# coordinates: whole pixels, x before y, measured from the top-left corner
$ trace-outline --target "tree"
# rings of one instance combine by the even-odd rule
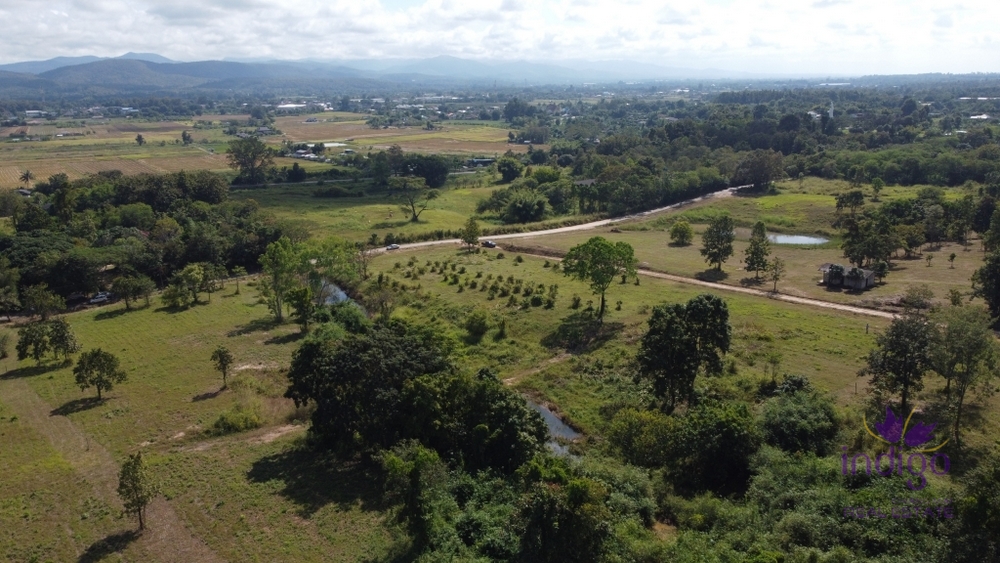
[[[231,168],[238,170],[240,182],[246,184],[258,184],[263,183],[269,170],[273,165],[273,151],[257,137],[247,137],[247,138],[230,141],[227,153],[227,159]]]
[[[288,237],[282,235],[280,239],[268,245],[265,252],[260,258],[260,263],[263,268],[265,275],[261,280],[261,293],[278,322],[283,322],[283,308],[288,292],[297,286],[298,282],[296,276],[299,263],[298,251]]]
[[[773,283],[773,292],[777,293],[777,284],[783,277],[786,272],[786,267],[784,261],[778,257],[774,257],[767,267],[767,271],[769,278]]]
[[[183,146],[184,145],[189,145],[193,143],[193,138],[191,134],[186,130],[183,130],[181,138]]]
[[[571,248],[561,263],[564,275],[584,281],[588,281],[593,292],[602,296],[597,319],[602,319],[606,308],[605,294],[608,288],[617,277],[634,278],[637,272],[636,267],[637,263],[632,246],[624,242],[612,243],[602,237],[593,237],[585,243]]]
[[[759,149],[746,154],[737,166],[731,182],[736,185],[750,185],[752,190],[758,192],[766,191],[774,180],[781,178],[783,174],[782,156],[780,152]]]
[[[1,313],[7,316],[8,321],[11,321],[11,313],[19,309],[21,304],[18,298],[16,286],[2,286],[0,289],[0,313]]]
[[[388,181],[392,174],[392,170],[390,166],[388,158],[384,151],[380,151],[371,157],[368,170],[373,182],[376,187],[384,188],[388,185]]]
[[[138,134],[135,139],[136,142],[140,147],[144,145],[146,142],[142,134]]]
[[[150,306],[150,297],[156,289],[156,285],[154,281],[145,275],[139,275],[134,277],[133,296],[134,299],[143,298],[146,306]]]
[[[957,257],[957,253],[951,253],[948,259],[948,260],[950,264],[950,269],[954,269],[954,263]]]
[[[886,278],[889,273],[889,264],[884,260],[879,260],[872,265],[872,269],[876,279],[881,282]]]
[[[852,217],[856,215],[857,210],[864,205],[864,193],[860,190],[852,190],[852,191],[836,196],[836,208],[839,213],[844,209],[848,209]]]
[[[479,238],[481,234],[481,230],[477,220],[473,217],[469,217],[462,231],[461,240],[471,248],[477,246]]]
[[[687,221],[682,220],[674,223],[671,227],[669,235],[672,243],[677,246],[687,246],[691,244],[693,240],[694,232],[691,226]]]
[[[745,256],[744,260],[747,271],[755,271],[755,277],[759,279],[760,271],[766,270],[768,263],[767,258],[770,253],[765,224],[759,220],[753,227],[748,247],[745,251]]]
[[[126,306],[126,310],[131,310],[131,302],[135,299],[137,278],[131,276],[121,276],[116,278],[112,284],[112,291],[118,296],[122,297]]]
[[[499,159],[496,164],[497,170],[501,175],[502,182],[509,183],[521,176],[524,167],[519,160],[513,157],[506,156]]]
[[[993,320],[985,309],[971,306],[953,306],[938,312],[932,317],[941,332],[935,342],[933,357],[933,369],[946,379],[946,392],[955,409],[954,433],[956,440],[960,442],[960,425],[967,391],[974,389],[981,392],[987,392],[992,388],[988,383],[998,375],[996,361],[999,347],[991,330]]]
[[[286,300],[293,310],[293,318],[300,326],[303,333],[307,333],[309,329],[309,324],[316,311],[316,306],[313,300],[313,293],[309,287],[302,286],[289,290],[286,296]]]
[[[215,369],[221,373],[223,377],[223,388],[227,388],[227,377],[230,366],[234,363],[234,356],[226,347],[219,345],[214,351],[211,357],[211,361],[214,363]]]
[[[120,361],[116,356],[99,348],[82,353],[73,371],[76,383],[82,391],[92,387],[96,387],[98,400],[102,399],[102,392],[112,390],[114,385],[125,382],[128,374],[120,368]]]
[[[972,278],[973,286],[972,296],[982,298],[986,303],[991,315],[994,319],[1000,317],[1000,250],[989,253],[985,258],[984,265],[975,271]]]
[[[694,383],[699,367],[697,344],[694,337],[690,332],[685,317],[685,306],[678,304],[657,306],[653,308],[652,315],[648,322],[649,328],[647,332],[642,338],[637,356],[637,362],[641,376],[652,381],[654,393],[666,402],[665,409],[668,413],[673,411],[678,402],[688,400],[694,389]]]
[[[68,361],[70,355],[79,351],[81,347],[74,334],[68,322],[65,319],[59,318],[47,322],[46,327],[48,334],[49,344],[53,352],[57,357],[61,355],[65,361]]]
[[[20,308],[21,304],[18,295],[18,283],[20,279],[20,272],[18,268],[12,267],[9,258],[4,255],[0,255],[0,312],[6,315],[9,321],[11,320],[10,316],[12,312]]]
[[[876,337],[876,346],[868,355],[867,366],[859,372],[859,376],[871,376],[871,388],[879,395],[899,395],[901,400],[901,412],[909,414],[910,394],[923,388],[923,376],[928,370],[933,368],[932,345],[935,340],[935,328],[924,315],[912,311],[908,311],[902,315],[894,319],[887,329]]]
[[[50,315],[56,312],[63,310],[66,306],[63,298],[48,289],[47,284],[43,283],[30,286],[23,291],[22,296],[22,300],[25,310],[31,314],[36,314],[41,316],[42,321],[47,321]]]
[[[145,530],[145,512],[148,505],[159,493],[159,487],[153,480],[148,467],[145,463],[141,452],[129,456],[123,464],[119,473],[119,481],[117,492],[122,501],[127,514],[135,515],[139,522],[139,530]]]
[[[876,176],[871,182],[873,193],[872,201],[878,202],[881,191],[885,188],[885,182],[880,178]]]
[[[733,253],[733,243],[735,239],[735,223],[730,215],[721,215],[712,219],[707,229],[703,234],[703,247],[700,251],[710,265],[715,264],[717,270],[721,271],[722,265]]]
[[[699,366],[704,369],[706,373],[716,375],[721,374],[723,369],[722,356],[729,351],[731,343],[731,331],[728,308],[724,300],[716,295],[708,294],[702,294],[689,300],[685,306],[685,319],[691,333],[695,339],[698,352]]]
[[[31,183],[35,178],[34,173],[27,169],[20,175],[19,180],[25,184],[25,188],[29,188]]]
[[[402,212],[410,214],[410,222],[419,222],[419,216],[429,205],[431,201],[437,198],[439,194],[436,190],[430,189],[422,178],[412,177],[398,177],[389,179],[390,188],[401,196],[404,202],[401,206]]]
[[[18,342],[16,346],[17,357],[20,362],[30,357],[39,363],[51,349],[49,339],[49,332],[44,323],[39,322],[26,325],[18,329]]]
[[[176,283],[188,292],[193,303],[198,303],[198,295],[204,288],[206,277],[205,265],[197,263],[191,263],[186,266],[179,272],[175,276]]]
[[[231,275],[234,279],[236,285],[236,289],[235,294],[240,295],[240,278],[247,275],[247,270],[242,266],[234,266],[231,271]]]

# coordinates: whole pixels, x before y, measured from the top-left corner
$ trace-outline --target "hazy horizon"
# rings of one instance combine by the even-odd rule
[[[364,3],[341,1],[296,4],[257,0],[183,0],[163,2],[112,0],[57,0],[39,8],[29,3],[0,0],[0,16],[13,31],[0,38],[0,64],[84,55],[112,57],[128,52],[148,52],[183,61],[234,59],[303,60],[415,59],[445,55],[472,60],[525,61],[564,64],[569,61],[629,61],[666,67],[772,75],[838,75],[1000,72],[1000,35],[991,24],[1000,17],[1000,6],[984,2],[941,4],[923,0],[908,2],[894,0],[874,5],[855,0],[816,0],[811,2],[710,0],[699,4],[640,0],[605,2],[594,0],[560,0],[549,2],[494,0],[473,5],[452,0],[386,0]]]

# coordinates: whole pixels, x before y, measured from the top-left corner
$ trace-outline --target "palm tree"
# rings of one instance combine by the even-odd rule
[[[34,173],[29,170],[25,170],[20,176],[19,178],[22,183],[24,183],[26,188],[30,186],[30,184],[35,178]]]

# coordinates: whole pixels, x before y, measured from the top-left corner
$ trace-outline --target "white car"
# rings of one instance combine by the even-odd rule
[[[94,297],[89,300],[89,304],[99,304],[108,302],[110,299],[110,294],[106,292],[98,292]]]
[[[396,250],[400,248],[401,247],[397,244],[391,244],[386,247],[386,250]]]

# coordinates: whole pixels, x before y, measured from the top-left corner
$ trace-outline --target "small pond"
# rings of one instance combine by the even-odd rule
[[[552,452],[561,455],[566,455],[570,453],[568,447],[558,442],[556,439],[573,440],[581,436],[580,434],[564,422],[549,409],[544,406],[535,403],[529,400],[528,402],[529,406],[541,415],[548,429],[549,433],[551,439],[546,443]]]
[[[828,239],[820,237],[803,235],[768,234],[768,239],[772,242],[776,244],[801,245],[815,245],[827,243]]]

